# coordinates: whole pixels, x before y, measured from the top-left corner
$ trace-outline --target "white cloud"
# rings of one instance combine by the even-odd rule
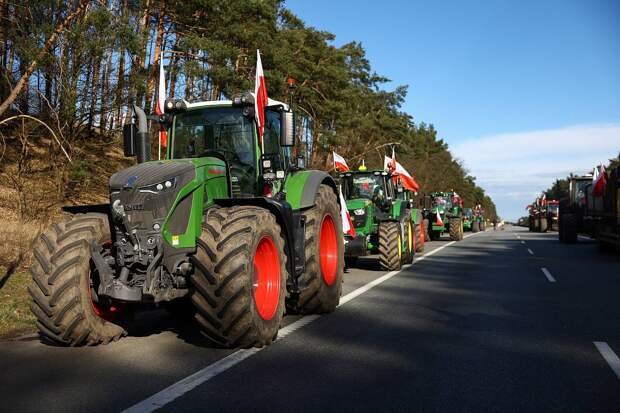
[[[620,124],[595,124],[591,125],[579,125],[556,129],[502,134],[467,140],[451,148],[454,155],[463,160],[472,175],[477,176],[477,183],[489,193],[497,204],[500,215],[512,219],[524,214],[524,208],[534,197],[553,183],[556,178],[563,178],[571,172],[583,174],[591,171],[594,165],[617,156],[620,149]]]

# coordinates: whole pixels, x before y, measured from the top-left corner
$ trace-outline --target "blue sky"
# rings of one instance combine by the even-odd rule
[[[454,1],[396,1],[288,0],[286,5],[311,26],[335,33],[337,46],[352,41],[361,41],[375,70],[393,81],[387,88],[402,84],[409,84],[409,95],[403,108],[417,120],[434,124],[440,134],[495,200],[502,215],[511,219],[522,215],[524,206],[540,191],[551,184],[555,176],[561,177],[572,171],[583,173],[595,163],[616,156],[620,150],[620,1],[499,1],[476,2]],[[531,152],[532,142],[539,143],[542,153]],[[497,154],[504,150],[508,141],[511,153]],[[589,145],[594,140],[604,140],[603,145]],[[556,151],[562,145],[568,145],[567,151]]]

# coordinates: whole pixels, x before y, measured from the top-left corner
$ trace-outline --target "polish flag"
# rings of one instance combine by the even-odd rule
[[[394,159],[394,157],[390,159],[389,157],[385,156],[384,159],[384,170],[388,172],[392,171],[392,175],[394,179],[400,178],[402,183],[405,188],[411,191],[415,192],[419,192],[419,184],[415,180],[401,164]]]
[[[436,211],[436,225],[441,226],[445,225],[441,219],[439,211]]]
[[[166,85],[164,68],[163,63],[163,55],[164,54],[160,53],[160,59],[159,76],[158,93],[155,110],[155,114],[159,116],[164,115],[164,105],[166,97]],[[167,133],[164,125],[160,125],[159,137],[160,153],[161,151],[161,147],[167,147]]]
[[[602,197],[606,185],[606,181],[605,168],[601,163],[600,167],[594,167],[593,184],[593,188],[592,192],[594,196],[598,197]]]
[[[350,170],[347,164],[345,159],[341,156],[334,152],[333,151],[333,156],[334,166],[335,170],[341,172],[345,172]]]
[[[260,54],[260,52],[257,48],[257,60],[255,80],[255,88],[254,92],[255,96],[255,114],[259,135],[259,139],[262,145],[265,120],[265,113],[264,109],[268,102],[267,90],[262,65]]]
[[[351,217],[348,210],[346,206],[346,202],[343,196],[341,188],[339,188],[339,195],[341,211],[341,217],[343,229],[343,234],[348,234],[353,237],[355,237],[356,233],[353,225]]]

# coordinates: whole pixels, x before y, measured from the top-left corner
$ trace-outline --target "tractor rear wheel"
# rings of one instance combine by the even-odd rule
[[[472,224],[472,233],[476,233],[480,231],[480,223],[478,221],[474,221]]]
[[[298,283],[302,289],[301,293],[291,296],[287,303],[289,309],[294,312],[304,314],[333,312],[339,304],[342,288],[344,261],[344,242],[341,229],[342,225],[337,197],[332,188],[327,185],[320,185],[317,195],[315,205],[306,212],[305,253],[305,270],[298,280]]]
[[[457,241],[461,240],[463,236],[461,219],[459,218],[450,218],[449,223],[449,227],[450,239],[453,241]]]
[[[548,228],[548,222],[546,218],[540,218],[540,222],[539,226],[540,228],[540,232],[545,233],[547,232]]]
[[[427,240],[431,240],[430,233],[430,221],[428,218],[424,218],[422,222],[424,234],[424,239]]]
[[[55,224],[41,235],[33,250],[35,260],[30,270],[35,283],[27,288],[32,298],[31,310],[37,319],[36,323],[42,338],[53,343],[72,346],[106,344],[127,334],[121,325],[123,313],[122,308],[100,299],[96,293],[98,286],[98,273],[91,258],[91,244],[102,247],[100,251],[104,256],[111,251],[111,238],[108,220],[105,214],[89,213],[75,215],[67,221]]]
[[[379,246],[380,264],[383,269],[390,271],[400,270],[401,266],[401,257],[402,253],[401,249],[402,240],[401,242],[400,225],[396,222],[382,222],[379,226]]]
[[[558,238],[560,243],[565,243],[564,224],[563,218],[560,218],[558,221]]]
[[[415,228],[415,252],[423,252],[426,239],[425,238],[425,233],[426,231],[424,226],[424,222],[423,221],[420,225],[416,225]]]
[[[196,309],[195,318],[203,334],[216,345],[224,347],[260,347],[270,344],[276,336],[284,313],[287,276],[285,246],[280,227],[273,214],[262,208],[247,206],[236,206],[228,208],[211,209],[207,212],[200,237],[197,242],[197,252],[191,259],[195,269],[190,279],[192,285],[191,300]]]
[[[573,244],[577,242],[577,223],[575,214],[571,213],[567,213],[562,216],[564,223],[564,239],[565,243]]]

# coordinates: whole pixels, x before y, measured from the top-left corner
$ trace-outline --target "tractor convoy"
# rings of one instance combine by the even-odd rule
[[[262,347],[275,341],[285,312],[303,315],[334,312],[340,301],[345,263],[354,266],[358,257],[378,253],[380,265],[387,270],[398,270],[424,248],[425,241],[449,233],[451,240],[463,239],[463,203],[456,192],[435,192],[423,199],[418,197],[418,185],[392,154],[382,169],[349,171],[348,167],[335,177],[323,171],[307,169],[295,146],[295,117],[289,104],[267,98],[258,85],[255,93],[236,94],[229,100],[192,102],[170,99],[158,102],[155,115],[147,116],[144,110],[133,104],[131,119],[123,128],[124,155],[137,158],[137,164],[112,175],[109,181],[109,204],[64,207],[68,217],[45,230],[33,248],[31,306],[42,339],[55,344],[72,346],[106,344],[127,334],[128,323],[136,311],[164,307],[178,317],[193,317],[196,326],[214,345],[224,347]],[[166,139],[163,159],[152,160],[149,126],[152,122]],[[475,210],[465,214],[474,231],[483,229]]]

